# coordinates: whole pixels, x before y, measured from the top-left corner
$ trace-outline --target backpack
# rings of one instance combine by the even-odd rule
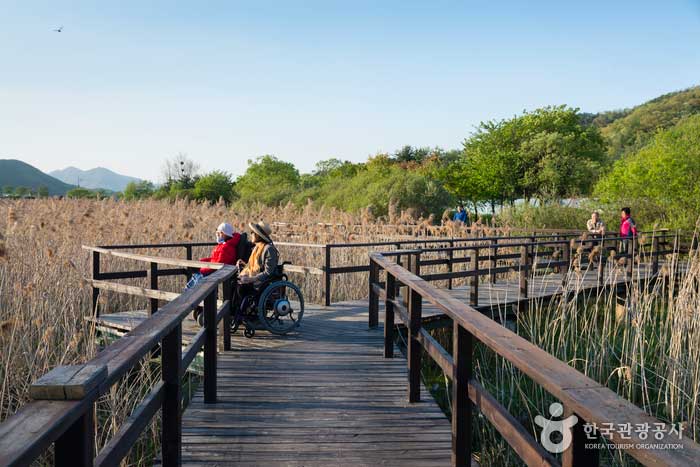
[[[249,242],[247,233],[244,232],[240,233],[240,238],[238,244],[236,248],[237,258],[246,262],[247,263],[251,255],[254,245],[250,240]]]

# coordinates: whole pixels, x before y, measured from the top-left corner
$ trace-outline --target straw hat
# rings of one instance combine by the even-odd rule
[[[267,243],[272,243],[271,235],[272,231],[271,227],[267,223],[263,221],[259,221],[258,223],[249,223],[249,228]]]

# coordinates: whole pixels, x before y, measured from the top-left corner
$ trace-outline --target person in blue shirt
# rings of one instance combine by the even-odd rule
[[[453,220],[454,221],[458,221],[464,223],[468,222],[467,221],[467,213],[463,205],[460,204],[457,209],[457,210],[454,215]]]

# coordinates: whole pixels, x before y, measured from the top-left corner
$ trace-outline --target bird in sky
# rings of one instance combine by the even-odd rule
[[[63,26],[61,26],[52,30],[55,32],[59,32],[58,33],[62,32],[63,28]]]

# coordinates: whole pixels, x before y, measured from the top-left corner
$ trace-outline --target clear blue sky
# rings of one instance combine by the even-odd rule
[[[442,2],[438,1],[168,2],[124,1],[116,2],[0,1],[0,158],[18,158],[47,171],[72,165],[85,169],[101,165],[129,175],[157,180],[163,160],[184,151],[206,170],[221,169],[239,176],[245,169],[247,159],[269,153],[294,163],[303,171],[311,171],[317,161],[331,157],[360,161],[380,151],[392,151],[405,144],[457,148],[479,121],[505,117],[544,105],[569,104],[590,112],[632,106],[659,95],[700,83],[700,1],[544,1]],[[62,24],[62,33],[51,31]]]

